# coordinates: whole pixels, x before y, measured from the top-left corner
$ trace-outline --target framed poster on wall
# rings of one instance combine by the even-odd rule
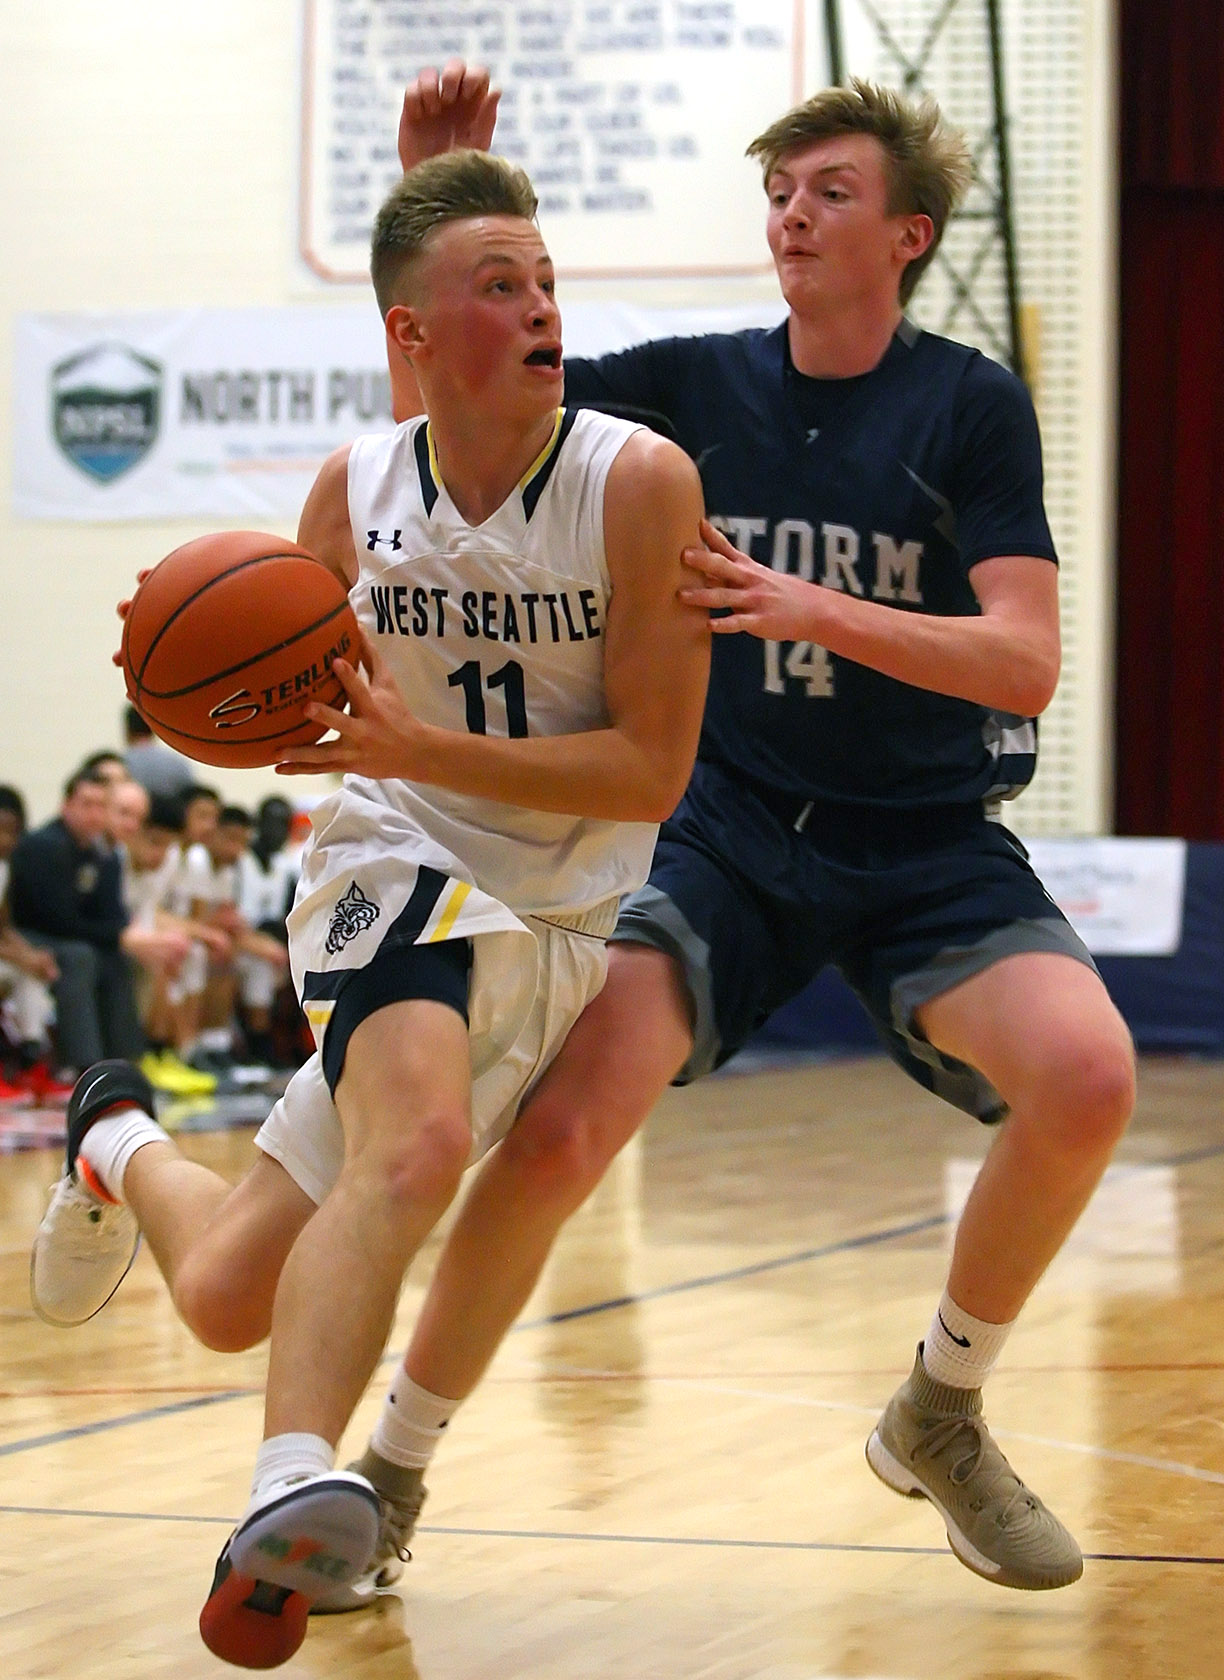
[[[488,66],[501,94],[495,149],[527,170],[539,194],[541,221],[559,271],[568,277],[730,276],[768,272],[761,239],[762,197],[759,167],[743,155],[748,142],[803,94],[804,0],[511,0],[443,5],[405,0],[304,0],[299,252],[308,272],[326,284],[360,283],[366,276],[370,231],[378,206],[400,175],[395,140],[404,87],[421,69],[457,57]]]

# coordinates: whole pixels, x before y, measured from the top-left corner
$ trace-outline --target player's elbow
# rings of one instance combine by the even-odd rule
[[[636,820],[658,823],[665,821],[672,815],[684,794],[692,768],[692,759],[658,768],[656,773],[642,788],[643,813]]]
[[[1056,690],[1060,672],[1059,644],[1016,638],[996,661],[988,687],[990,691],[987,702],[994,710],[1031,718],[1039,716],[1049,704]]]
[[[1013,708],[1020,716],[1037,717],[1047,708],[1054,696],[1060,673],[1060,658],[1058,648],[1050,650],[1035,650],[1028,661],[1022,674],[1017,702]]]

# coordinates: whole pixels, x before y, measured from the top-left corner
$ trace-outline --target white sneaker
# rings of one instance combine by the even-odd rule
[[[92,1065],[78,1078],[67,1109],[67,1149],[64,1175],[53,1188],[50,1204],[35,1236],[30,1261],[31,1301],[38,1316],[55,1327],[73,1327],[90,1319],[110,1300],[129,1270],[139,1246],[140,1234],[134,1213],[125,1205],[108,1202],[93,1194],[77,1174],[77,1158],[82,1140],[91,1125],[105,1114],[126,1107],[136,1107],[154,1116],[153,1091],[143,1073],[126,1060],[109,1060]]]
[[[323,1592],[341,1587],[363,1573],[375,1548],[379,1527],[379,1499],[365,1478],[344,1471],[302,1477],[247,1516],[223,1547],[199,1624],[204,1643],[213,1654],[236,1666],[263,1669],[279,1666],[296,1652],[305,1635],[309,1610]]]
[[[39,1317],[55,1327],[73,1327],[90,1319],[110,1300],[132,1265],[141,1239],[134,1213],[125,1205],[103,1203],[70,1174],[54,1184],[51,1202],[37,1232],[31,1256],[30,1272],[32,1304]]]

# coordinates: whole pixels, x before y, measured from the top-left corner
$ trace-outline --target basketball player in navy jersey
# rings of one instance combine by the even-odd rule
[[[375,1446],[416,1424],[417,1468],[534,1287],[560,1222],[579,1206],[670,1081],[694,1079],[730,1057],[767,1015],[833,961],[864,1001],[892,1055],[919,1082],[998,1129],[959,1222],[948,1283],[912,1367],[866,1444],[869,1465],[893,1489],[934,1502],[959,1560],[997,1584],[1034,1590],[1068,1585],[1083,1572],[1077,1542],[1013,1472],[983,1422],[981,1390],[1022,1307],[1089,1200],[1128,1121],[1134,1098],[1133,1047],[1087,951],[1048,896],[996,812],[1034,773],[1035,719],[1053,695],[1060,662],[1056,557],[1042,504],[1040,444],[1032,404],[1019,380],[975,351],[915,328],[903,311],[970,176],[967,150],[934,107],[858,82],[823,92],[783,116],[747,148],[763,168],[769,244],[789,313],[778,329],[667,340],[565,367],[568,398],[661,417],[700,467],[709,515],[683,598],[716,612],[714,660],[697,767],[681,806],[662,830],[649,883],[623,905],[606,981],[507,1139],[470,1188],[441,1258]],[[401,157],[491,128],[496,100],[478,74],[455,62],[409,87],[401,130]],[[504,1259],[491,1290],[477,1284],[476,1256],[494,1246]]]

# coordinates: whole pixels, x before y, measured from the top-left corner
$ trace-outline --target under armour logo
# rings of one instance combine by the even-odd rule
[[[373,552],[376,546],[381,543],[387,544],[392,551],[400,551],[403,545],[400,540],[403,528],[396,528],[390,537],[384,537],[379,530],[367,530],[368,539],[367,546],[368,551]]]

